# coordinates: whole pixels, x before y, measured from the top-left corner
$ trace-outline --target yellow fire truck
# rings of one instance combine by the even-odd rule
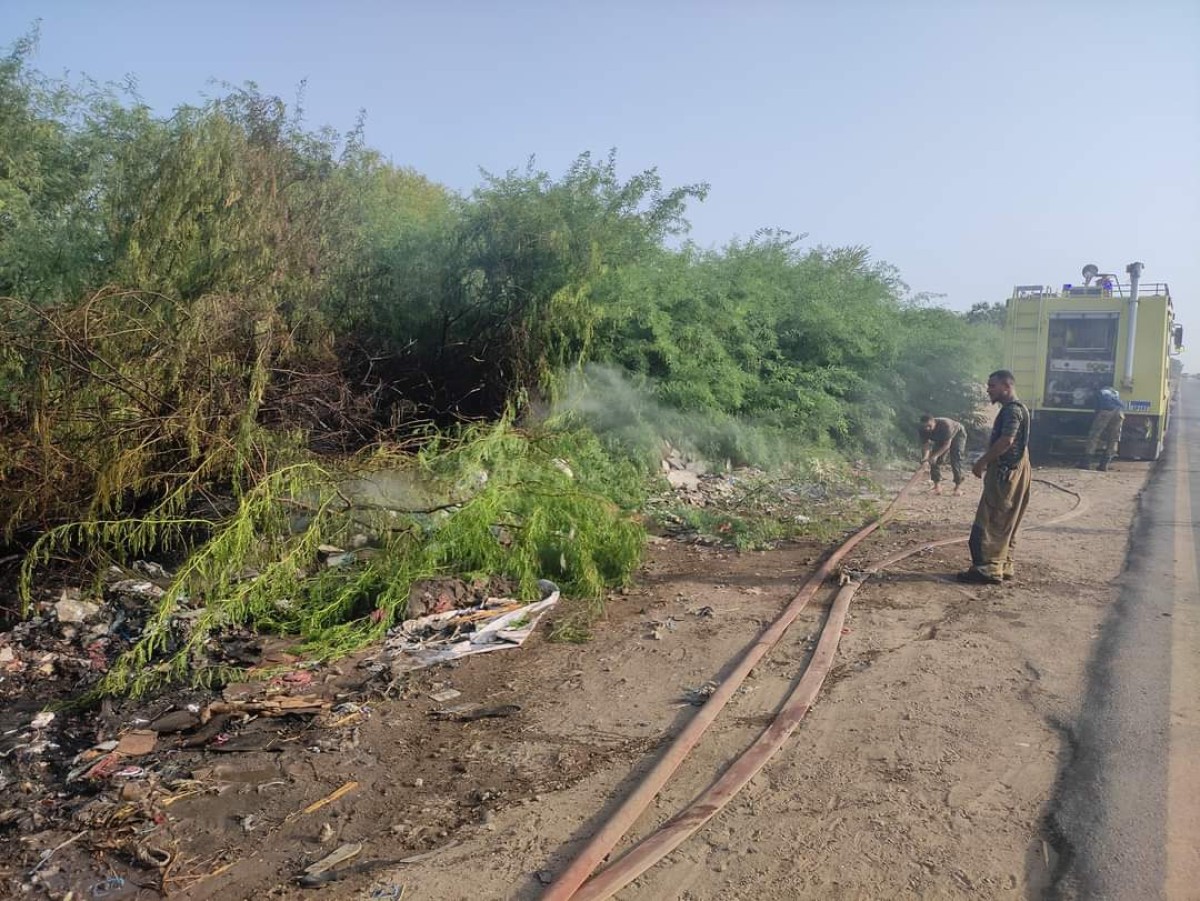
[[[1028,404],[1033,417],[1030,452],[1035,461],[1081,452],[1090,425],[1099,388],[1112,387],[1119,391],[1126,413],[1119,449],[1120,457],[1155,460],[1162,452],[1181,365],[1175,358],[1182,348],[1183,329],[1176,321],[1167,283],[1142,283],[1143,263],[1127,265],[1125,281],[1090,264],[1082,269],[1083,285],[1065,284],[1058,290],[1042,285],[1017,285],[1008,301],[1005,331],[1005,363],[1016,377],[1019,396]]]

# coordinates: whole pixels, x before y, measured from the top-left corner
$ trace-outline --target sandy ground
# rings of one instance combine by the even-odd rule
[[[173,896],[193,899],[348,898],[461,899],[534,898],[692,712],[687,693],[716,678],[789,598],[823,549],[812,545],[743,554],[672,543],[657,543],[636,588],[614,600],[593,641],[579,646],[534,640],[518,651],[475,658],[423,674],[404,699],[374,703],[369,720],[353,729],[304,739],[282,753],[211,755],[210,792],[169,808],[181,838]],[[1018,550],[1018,580],[1002,587],[962,587],[950,577],[965,564],[966,547],[952,547],[913,558],[858,592],[835,667],[815,709],[786,747],[740,796],[699,834],[618,896],[627,899],[1040,898],[1061,878],[1066,862],[1051,807],[1056,781],[1071,762],[1071,724],[1078,711],[1088,657],[1122,571],[1129,528],[1149,465],[1126,463],[1109,474],[1049,469],[1034,474],[1084,498],[1074,518],[1048,531],[1027,531]],[[746,684],[635,831],[643,835],[693,797],[764,727],[803,667],[829,598],[823,595]],[[961,499],[921,493],[907,503],[899,522],[865,545],[851,567],[932,538],[966,534],[979,482]],[[362,868],[322,888],[298,889],[292,879],[307,864],[351,841],[363,843]],[[510,717],[463,723],[434,721],[428,693],[447,686],[463,692],[457,703],[520,705]],[[1032,525],[1072,511],[1077,497],[1036,481],[1029,519]],[[296,813],[352,779],[359,787],[311,815]],[[118,897],[152,897],[130,882]]]
[[[240,750],[179,750],[160,755],[153,766],[195,777],[195,786],[164,809],[175,844],[167,882],[170,896],[189,899],[535,899],[696,708],[694,691],[721,674],[787,601],[827,547],[815,544],[741,553],[659,539],[652,545],[635,589],[612,599],[591,643],[550,643],[535,635],[523,648],[424,671],[407,683],[401,698],[376,699],[335,729],[260,720],[242,732]],[[1058,805],[1073,772],[1087,667],[1121,590],[1130,528],[1150,465],[1123,463],[1111,474],[1040,468],[1018,557],[1018,580],[1000,587],[967,587],[951,578],[967,562],[965,545],[913,556],[866,586],[856,597],[833,671],[814,709],[782,751],[737,799],[692,839],[618,895],[627,899],[1071,898],[1072,840]],[[633,832],[643,836],[697,794],[765,727],[804,667],[834,589],[822,593],[745,685]],[[149,873],[111,854],[93,855],[61,828],[22,835],[0,831],[0,880],[17,895],[81,901],[112,875],[107,900],[160,898]],[[980,484],[973,479],[961,499],[920,492],[907,501],[897,522],[867,541],[848,565],[851,570],[933,539],[966,535]],[[296,886],[300,871],[345,843],[362,847],[338,880],[314,889]],[[461,692],[452,705],[506,705],[507,716],[462,723],[440,719],[432,694],[449,688]],[[57,847],[36,888],[21,892],[31,861]],[[351,688],[361,680],[349,660],[323,676]],[[304,812],[340,788],[338,800]],[[1051,529],[1035,525],[1065,516]]]

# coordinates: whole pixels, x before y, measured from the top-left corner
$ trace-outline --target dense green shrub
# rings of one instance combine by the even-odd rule
[[[388,161],[365,145],[361,127],[347,136],[310,128],[281,101],[247,86],[158,117],[126,89],[45,79],[28,65],[35,42],[27,38],[0,61],[0,528],[10,541],[45,534],[34,561],[53,548],[121,554],[186,545],[193,553],[177,592],[212,599],[207,626],[246,622],[300,632],[327,649],[359,638],[401,611],[404,587],[425,573],[494,571],[528,588],[539,574],[561,578],[576,596],[593,598],[629,577],[641,534],[630,516],[664,439],[721,463],[764,465],[838,455],[885,455],[907,445],[920,412],[968,416],[979,403],[977,383],[997,358],[997,311],[984,305],[963,316],[912,298],[895,271],[860,248],[815,248],[775,231],[710,251],[685,243],[687,203],[704,199],[707,185],[666,188],[653,170],[622,177],[615,157],[582,156],[558,179],[532,166],[492,176],[464,197]],[[394,534],[375,563],[356,574],[297,581],[295,562],[346,524],[346,511],[322,503],[318,525],[295,534],[282,527],[298,492],[333,499],[335,477],[383,448],[397,449],[389,465],[455,472],[474,466],[490,473],[487,485],[434,525],[421,521]],[[119,682],[161,652],[152,630]],[[513,410],[523,426],[553,417],[534,439],[509,423]],[[286,616],[269,599],[286,595],[304,599]],[[518,536],[502,546],[492,539],[503,522]],[[262,575],[244,584],[233,577],[251,563]],[[364,626],[365,604],[387,615]]]

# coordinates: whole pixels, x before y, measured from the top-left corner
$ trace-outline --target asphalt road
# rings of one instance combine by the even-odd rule
[[[1200,544],[1195,515],[1200,512],[1200,385],[1185,381],[1165,454],[1152,473],[1135,522],[1119,599],[1101,631],[1090,665],[1087,688],[1078,722],[1063,727],[1072,752],[1062,770],[1048,821],[1062,864],[1051,896],[1084,899],[1200,899],[1200,584],[1197,573]]]

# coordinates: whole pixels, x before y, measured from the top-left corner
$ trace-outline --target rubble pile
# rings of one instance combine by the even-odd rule
[[[261,639],[251,680],[226,685],[221,692],[185,692],[141,704],[105,702],[98,711],[36,709],[49,696],[19,698],[0,715],[0,791],[6,799],[0,806],[0,840],[27,866],[0,874],[13,892],[41,889],[53,897],[66,897],[88,865],[69,855],[85,853],[126,875],[107,878],[152,886],[166,895],[179,850],[171,806],[180,800],[216,790],[208,755],[271,751],[296,740],[311,754],[331,750],[354,738],[356,727],[371,716],[371,708],[360,700],[367,674],[305,664],[280,639]],[[63,662],[75,659],[61,634],[75,611],[86,617],[75,637],[90,642],[104,629],[104,606],[80,610],[70,594],[61,620],[45,617],[41,636],[29,621],[0,639],[16,650],[5,683],[26,675],[37,661],[50,654],[49,673],[36,672],[41,681],[75,671]],[[100,879],[94,887],[96,898],[119,886]],[[243,660],[252,654],[245,642],[237,652]]]
[[[408,620],[392,629],[384,642],[334,664],[306,659],[296,640],[228,626],[205,640],[198,663],[231,674],[236,680],[210,690],[179,690],[144,702],[107,699],[84,710],[73,707],[140,636],[172,576],[158,564],[142,561],[126,569],[113,568],[95,586],[58,588],[37,593],[30,616],[0,635],[0,854],[0,896],[39,892],[48,897],[121,897],[148,886],[165,895],[185,887],[198,876],[180,871],[180,842],[172,809],[178,801],[222,790],[215,761],[226,755],[284,753],[315,755],[357,747],[359,727],[372,717],[371,696],[409,671],[474,653],[518,647],[560,597],[556,584],[541,582],[542,601],[529,604],[511,599],[511,585],[501,579],[429,579],[412,586]],[[512,714],[518,706],[442,710],[445,718],[463,722]],[[178,647],[187,639],[199,610],[183,606],[171,617],[171,643]],[[81,872],[95,875],[80,896]],[[247,832],[256,827],[250,815],[240,824]]]
[[[34,601],[32,615],[0,636],[0,699],[37,692],[36,682],[53,681],[58,692],[64,683],[77,692],[90,688],[108,669],[117,656],[134,644],[171,576],[157,563],[137,562],[133,575],[117,567],[110,569],[101,585],[89,591],[74,586],[44,592]],[[183,617],[177,625],[181,631],[187,628]]]
[[[755,467],[733,467],[729,461],[718,468],[665,442],[660,463],[666,489],[648,500],[646,508],[663,536],[692,543],[721,546],[762,546],[782,537],[804,534],[808,525],[820,521],[836,521],[846,514],[856,520],[862,516],[861,504],[878,502],[878,491],[871,487],[866,464],[860,460],[850,467],[826,467],[816,460],[802,472],[772,474]]]

